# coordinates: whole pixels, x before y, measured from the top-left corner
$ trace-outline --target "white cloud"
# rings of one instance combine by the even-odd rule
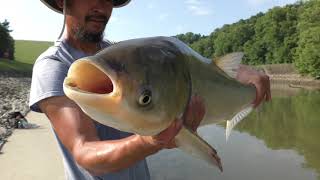
[[[267,4],[281,5],[280,6],[287,4],[293,3],[297,0],[246,0],[248,4],[252,6],[257,7]]]
[[[160,21],[162,21],[166,20],[169,16],[169,14],[167,13],[162,13],[164,14],[160,14],[158,18],[159,18]]]
[[[153,3],[149,3],[147,6],[148,9],[154,9],[155,7],[155,5]]]
[[[186,0],[185,3],[186,5],[188,10],[194,15],[201,16],[206,15],[210,15],[212,12],[204,2],[205,1],[195,0]]]
[[[185,29],[186,29],[185,26],[181,25],[177,25],[175,28],[176,32],[176,34],[184,33]]]
[[[201,4],[200,0],[186,0],[186,4],[200,5],[201,5]]]
[[[259,6],[271,0],[247,0],[247,2],[251,5],[255,6]]]
[[[208,15],[212,13],[207,9],[203,7],[197,6],[190,6],[188,7],[191,12],[195,15],[201,15],[199,16],[204,15]]]
[[[153,9],[157,8],[157,4],[159,3],[158,0],[148,0],[147,3],[146,7],[149,9]]]
[[[119,25],[124,26],[129,24],[128,20],[118,15],[112,15],[110,19],[109,18],[108,26],[113,25]]]
[[[109,21],[111,23],[115,23],[119,22],[120,17],[119,19],[119,17],[114,15],[113,17],[112,15]]]

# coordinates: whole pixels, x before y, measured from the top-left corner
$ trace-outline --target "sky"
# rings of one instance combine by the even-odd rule
[[[260,12],[265,12],[269,9],[276,6],[282,6],[296,2],[296,0],[132,0],[127,6],[120,8],[114,8],[112,16],[107,25],[105,32],[105,37],[112,41],[119,41],[129,39],[154,36],[171,36],[188,32],[199,33],[203,35],[208,35],[217,28],[221,27],[225,24],[235,23],[241,19],[246,19]],[[38,0],[0,0],[0,23],[6,19],[10,22],[10,26],[13,31],[11,34],[15,40],[29,40],[52,41],[56,40],[60,33],[63,22],[63,16],[49,9]]]

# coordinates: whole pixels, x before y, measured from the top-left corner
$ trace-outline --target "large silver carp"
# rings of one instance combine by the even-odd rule
[[[82,58],[73,63],[63,84],[65,94],[77,103],[86,114],[96,121],[119,130],[144,135],[156,135],[168,127],[175,119],[183,116],[192,96],[195,95],[200,96],[205,107],[205,115],[200,125],[216,123],[227,119],[227,137],[232,128],[252,110],[252,102],[255,96],[255,87],[244,85],[234,79],[242,57],[243,53],[232,53],[213,61],[203,57],[194,51],[178,39],[170,37],[153,37],[129,40],[118,43],[104,49],[93,56]],[[222,171],[221,161],[214,149],[200,137],[184,126],[175,139],[179,149],[218,167]]]

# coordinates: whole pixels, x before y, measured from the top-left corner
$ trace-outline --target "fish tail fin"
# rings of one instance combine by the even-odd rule
[[[213,63],[219,67],[221,69],[229,76],[233,78],[235,78],[237,74],[237,69],[238,71],[239,66],[244,55],[244,53],[242,52],[234,52],[218,58],[213,60]]]
[[[233,128],[242,120],[251,112],[252,112],[253,108],[253,105],[250,105],[250,106],[244,109],[235,115],[232,119],[227,121],[226,128],[226,140],[227,142],[230,135]]]
[[[198,135],[192,132],[188,129],[184,127],[183,127],[175,138],[176,143],[179,149],[193,156],[206,162],[211,165],[217,166],[220,170],[222,172],[223,170],[220,158],[219,157],[216,150]]]

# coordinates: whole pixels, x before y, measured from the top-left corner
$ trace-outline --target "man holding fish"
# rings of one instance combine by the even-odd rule
[[[171,125],[161,132],[153,135],[142,135],[127,133],[99,123],[95,121],[82,111],[81,107],[73,101],[67,97],[63,89],[63,84],[64,80],[67,76],[69,68],[74,61],[81,58],[94,55],[102,49],[112,44],[103,40],[103,33],[114,8],[119,8],[128,4],[131,0],[41,0],[45,5],[56,12],[64,14],[65,20],[65,28],[64,33],[58,41],[38,58],[34,66],[30,96],[30,108],[34,111],[45,113],[49,119],[53,128],[63,155],[66,177],[73,180],[86,179],[150,179],[149,173],[145,158],[165,148],[175,148],[176,144],[174,139],[181,129],[183,123],[191,129],[195,131],[203,119],[206,108],[201,97],[194,95],[189,100],[183,116],[172,119]],[[265,75],[249,68],[247,66],[241,65],[237,70],[235,79],[244,84],[253,84],[256,88],[256,95],[252,102],[255,107],[259,105],[262,101],[271,99],[269,78]],[[113,91],[111,80],[101,79],[105,86],[94,90],[98,92]],[[144,103],[148,103],[149,99],[144,96],[137,102]],[[116,69],[123,68],[117,64],[110,64]],[[105,107],[117,111],[116,107]],[[92,78],[99,78],[96,75]]]

